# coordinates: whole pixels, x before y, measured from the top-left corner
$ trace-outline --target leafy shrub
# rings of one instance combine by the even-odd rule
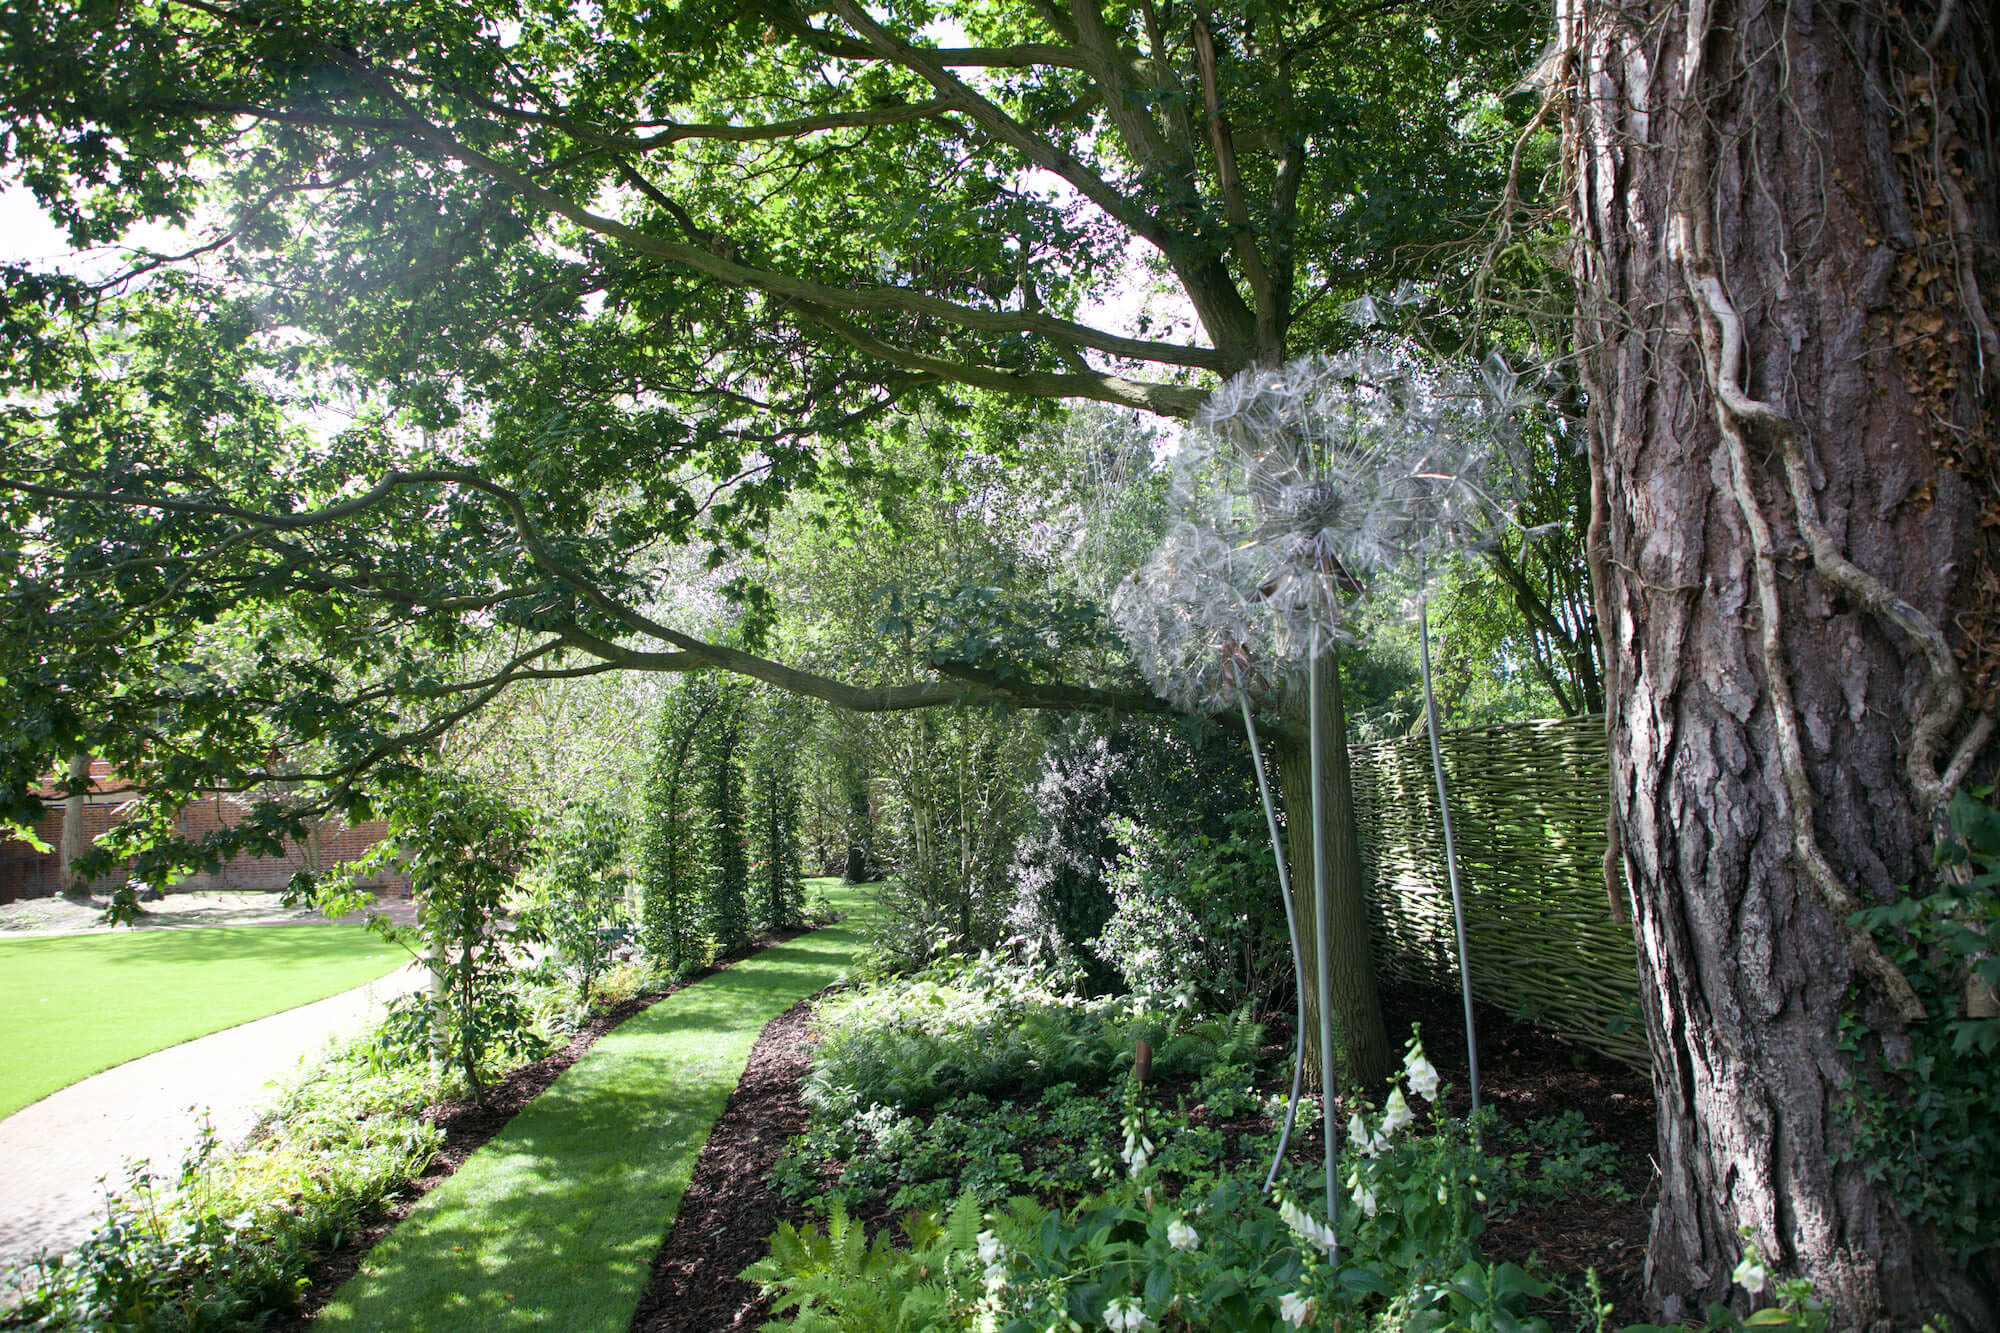
[[[219,1156],[212,1136],[205,1137],[174,1178],[162,1179],[143,1161],[129,1166],[123,1194],[107,1203],[106,1219],[82,1245],[68,1255],[45,1257],[27,1270],[28,1293],[3,1322],[6,1327],[63,1330],[117,1329],[206,1330],[254,1327],[295,1306],[310,1261],[354,1226],[379,1212],[386,1200],[425,1167],[441,1140],[441,1132],[416,1114],[437,1092],[426,1071],[408,1066],[379,1068],[365,1044],[357,1044],[284,1098],[262,1137],[240,1155]]]
[[[1090,949],[1118,972],[1133,991],[1154,992],[1190,984],[1207,1008],[1225,1012],[1247,1003],[1262,1011],[1285,998],[1291,976],[1289,944],[1276,872],[1260,810],[1245,808],[1221,816],[1219,832],[1170,829],[1129,819],[1114,820],[1113,828],[1128,852],[1109,878],[1116,909]]]
[[[1132,1060],[1135,1042],[1142,1037],[1153,1047],[1153,1068],[1160,1078],[1206,1066],[1229,1035],[1228,1023],[1194,1017],[1180,997],[1078,997],[1060,976],[988,954],[946,957],[922,973],[835,998],[820,1010],[821,1037],[802,1096],[816,1115],[846,1119],[878,1103],[900,1109],[924,1108],[963,1094],[1023,1095],[1062,1081],[1101,1087]]]
[[[1029,822],[1017,846],[1012,874],[1018,895],[1009,920],[1010,929],[1048,950],[1053,959],[1083,967],[1092,990],[1112,990],[1116,973],[1089,950],[1089,942],[1100,934],[1115,908],[1106,878],[1124,852],[1110,828],[1110,819],[1134,808],[1126,786],[1132,763],[1119,731],[1108,732],[1090,716],[1065,718],[1044,753],[1031,800]]]
[[[989,1202],[1013,1192],[1066,1193],[1101,1165],[1098,1148],[1139,1094],[1128,1076],[1135,1044],[1142,1036],[1153,1049],[1153,1077],[1172,1080],[1224,1117],[1257,1106],[1247,1091],[1262,1030],[1243,1015],[1231,1020],[1199,1018],[1178,1002],[1078,997],[1059,974],[986,955],[946,959],[918,976],[896,979],[827,1003],[820,1008],[821,1037],[803,1095],[810,1113],[808,1128],[778,1165],[777,1179],[789,1197],[818,1204],[888,1197],[897,1210],[940,1207],[964,1193]],[[1221,1142],[1197,1142],[1214,1131],[1185,1128],[1164,1149],[1178,1173],[1206,1172],[1221,1158]]]
[[[1232,816],[1258,808],[1254,778],[1242,738],[1191,718],[1175,723],[1130,719],[1111,725],[1081,716],[1064,721],[1045,752],[1013,870],[1017,896],[1009,927],[1064,964],[1081,967],[1093,992],[1113,990],[1124,971],[1119,964],[1129,937],[1120,931],[1104,938],[1120,901],[1114,890],[1114,870],[1132,874],[1131,853],[1136,847],[1179,846],[1197,838],[1226,838]],[[1212,996],[1220,1009],[1232,1008],[1242,1000],[1217,990]],[[1144,831],[1137,842],[1129,836],[1134,828]],[[1158,887],[1171,888],[1171,879],[1159,879]]]
[[[897,1212],[940,1208],[961,1194],[986,1204],[1020,1192],[1064,1192],[1088,1177],[1099,1144],[1116,1131],[1121,1111],[1115,1099],[1080,1093],[1073,1083],[1046,1088],[1038,1099],[1007,1105],[976,1094],[947,1101],[930,1114],[905,1112],[879,1103],[847,1119],[816,1118],[778,1163],[775,1178],[788,1197],[813,1206],[854,1205],[886,1195]],[[838,1163],[838,1179],[828,1179],[823,1163]]]
[[[628,880],[623,864],[623,846],[628,835],[627,821],[597,801],[571,803],[563,810],[528,875],[529,904],[525,917],[531,932],[549,944],[577,987],[577,1003],[588,1006],[594,984],[615,958],[621,943],[617,928]]]
[[[414,936],[426,957],[433,982],[428,990],[398,998],[379,1036],[386,1048],[428,1052],[453,1061],[466,1085],[477,1091],[482,1068],[496,1053],[513,1054],[533,1049],[539,1039],[514,982],[509,951],[518,929],[504,915],[518,868],[534,855],[528,814],[493,791],[448,771],[423,771],[409,777],[388,803],[388,835],[359,865],[368,868],[390,859],[409,873],[418,922],[406,930],[371,921],[372,926],[398,938]]]

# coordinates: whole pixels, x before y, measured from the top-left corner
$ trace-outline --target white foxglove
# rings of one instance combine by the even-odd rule
[[[1399,1085],[1393,1089],[1385,1104],[1381,1132],[1385,1138],[1390,1137],[1414,1123],[1415,1118]]]

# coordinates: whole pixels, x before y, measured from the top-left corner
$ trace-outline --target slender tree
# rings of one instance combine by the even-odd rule
[[[637,872],[640,883],[640,941],[648,956],[671,973],[682,974],[706,962],[701,885],[705,876],[696,749],[720,704],[720,695],[711,682],[697,678],[677,685],[668,692],[655,725],[654,745],[637,832]]]
[[[726,956],[740,951],[749,943],[752,907],[746,842],[749,829],[745,804],[742,759],[742,702],[725,694],[713,724],[704,735],[700,758],[704,795],[702,818],[702,848],[707,864],[702,907],[707,936],[717,951]]]
[[[768,759],[759,765],[756,785],[761,861],[759,871],[764,925],[773,931],[793,928],[803,923],[804,883],[800,867],[803,851],[800,838],[801,798],[796,769]]]

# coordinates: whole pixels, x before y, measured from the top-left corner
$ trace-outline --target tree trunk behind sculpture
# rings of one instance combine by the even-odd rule
[[[1322,797],[1329,864],[1328,903],[1331,989],[1336,1036],[1353,1076],[1369,1084],[1387,1075],[1396,1063],[1380,1008],[1370,949],[1364,875],[1360,856],[1336,655],[1329,654],[1320,661],[1321,687],[1328,708]],[[1301,953],[1307,976],[1306,1046],[1309,1070],[1318,1071],[1318,999],[1311,983],[1316,970],[1316,924],[1312,841],[1292,835],[1286,846]],[[1313,829],[1312,793],[1306,717],[1301,709],[1287,712],[1288,735],[1272,745],[1287,826],[1292,831]]]

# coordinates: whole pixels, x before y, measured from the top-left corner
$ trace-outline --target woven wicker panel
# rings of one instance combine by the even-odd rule
[[[1465,900],[1474,993],[1483,1001],[1529,1018],[1539,1026],[1637,1067],[1650,1063],[1638,1003],[1636,960],[1631,930],[1613,921],[1602,875],[1607,807],[1607,760],[1604,724],[1600,715],[1446,731],[1439,737],[1451,800],[1460,885]],[[1372,911],[1377,965],[1386,974],[1454,987],[1457,983],[1452,912],[1428,741],[1422,735],[1353,747],[1353,775],[1363,857],[1373,884]]]

